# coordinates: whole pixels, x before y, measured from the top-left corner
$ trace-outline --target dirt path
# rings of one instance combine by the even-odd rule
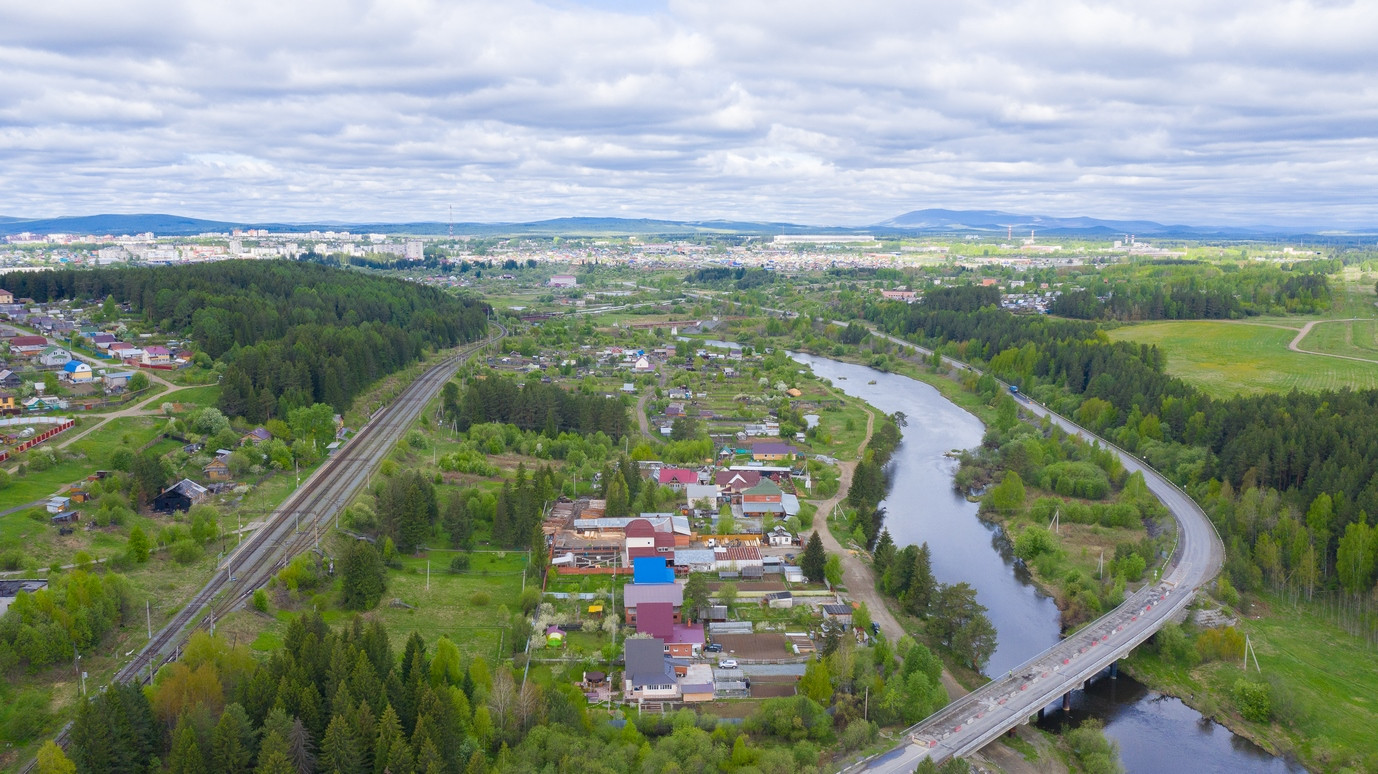
[[[1314,326],[1321,323],[1334,322],[1350,322],[1367,320],[1372,318],[1348,318],[1344,319],[1308,321],[1301,329],[1288,345],[1288,349],[1295,352],[1349,360],[1368,363],[1378,363],[1378,360],[1357,357],[1302,349],[1299,344],[1311,331]]]
[[[645,410],[645,406],[651,394],[643,392],[636,405],[636,416],[641,433],[646,437],[652,440],[659,440],[658,436],[650,432],[649,423]],[[667,375],[662,371],[658,365],[656,371],[658,379],[658,383],[661,388],[665,386],[667,379]]]
[[[842,558],[843,583],[852,599],[866,604],[871,616],[891,642],[896,642],[905,632],[889,608],[886,600],[877,588],[873,568],[863,560],[861,553],[842,546],[827,527],[827,520],[834,508],[842,502],[850,488],[857,462],[839,462],[840,474],[838,492],[832,497],[819,503],[815,519],[815,532],[819,535],[825,550]],[[950,698],[957,698],[967,693],[945,669],[941,678]],[[862,453],[872,437],[875,419],[875,411],[866,406],[867,422],[865,435],[858,448],[858,456]]]

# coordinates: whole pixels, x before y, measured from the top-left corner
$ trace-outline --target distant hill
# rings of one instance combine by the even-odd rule
[[[102,214],[85,216],[73,216],[39,219],[0,217],[0,234],[8,235],[29,232],[39,234],[62,233],[73,234],[118,235],[151,232],[161,235],[186,235],[212,231],[226,231],[236,224],[165,214],[138,214],[132,215]]]
[[[1008,233],[1012,229],[1015,237],[1026,236],[1032,230],[1036,235],[1104,237],[1127,234],[1139,236],[1220,237],[1240,237],[1244,238],[1313,233],[1314,229],[1263,226],[1232,227],[1169,225],[1143,220],[1110,220],[1087,217],[1057,217],[1008,213],[1000,211],[973,210],[922,209],[909,212],[876,224],[876,229],[928,233]]]
[[[393,234],[442,235],[451,231],[451,224],[442,222],[364,223],[323,222],[317,223],[230,222],[200,219],[164,214],[101,215],[32,219],[0,216],[0,236],[28,232],[40,234],[59,233],[105,235],[136,234],[150,232],[162,236],[182,236],[210,232],[227,232],[234,228],[264,229],[273,232],[338,231]],[[857,229],[807,226],[779,222],[685,221],[588,217],[569,217],[532,222],[454,223],[453,230],[456,235],[482,236],[603,236],[626,235],[653,236],[689,236],[699,234],[773,235],[783,233],[851,233]]]
[[[453,232],[457,235],[481,237],[518,236],[602,237],[606,236],[681,237],[700,235],[734,235],[768,237],[779,234],[838,234],[871,233],[880,237],[925,234],[955,234],[1006,235],[1011,229],[1017,238],[1033,231],[1039,236],[1059,237],[1113,238],[1126,233],[1144,237],[1251,239],[1318,234],[1316,229],[1261,226],[1227,227],[1168,225],[1146,220],[1111,220],[1086,217],[1056,217],[987,210],[920,209],[862,228],[802,225],[793,223],[714,220],[673,220],[594,217],[569,217],[530,222],[450,223],[430,221],[395,223],[351,223],[333,222],[301,223],[216,221],[168,214],[108,214],[35,219],[0,215],[0,236],[29,232],[39,234],[62,233],[82,235],[129,235],[150,232],[160,236],[185,236],[209,232],[223,233],[235,228],[262,229],[272,232],[347,231],[357,234],[375,233],[438,236]]]

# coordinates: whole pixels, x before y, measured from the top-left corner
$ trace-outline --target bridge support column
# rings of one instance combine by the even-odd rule
[[[1118,661],[1113,661],[1110,666],[1109,671],[1109,677],[1113,680],[1117,679],[1118,675]]]
[[[1062,708],[1065,713],[1071,710],[1071,693],[1070,691],[1063,695],[1062,702]]]

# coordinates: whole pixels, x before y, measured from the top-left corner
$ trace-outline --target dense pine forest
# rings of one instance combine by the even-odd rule
[[[939,349],[962,360],[987,366],[989,371],[1145,459],[1197,496],[1214,518],[1226,544],[1227,572],[1238,587],[1255,590],[1268,586],[1308,595],[1331,588],[1359,599],[1373,591],[1378,547],[1370,521],[1378,512],[1378,416],[1378,390],[1248,395],[1218,401],[1166,373],[1163,353],[1154,347],[1109,341],[1094,323],[1015,315],[1000,309],[996,288],[956,287],[934,290],[920,304],[869,303],[861,312],[890,332]],[[993,398],[1000,388],[987,376],[975,386]]]
[[[1104,267],[1084,288],[1061,293],[1050,306],[1052,314],[1081,319],[1111,319],[1124,321],[1190,319],[1232,319],[1261,314],[1314,313],[1328,309],[1333,298],[1326,274],[1339,269],[1338,261],[1309,261],[1287,270],[1271,264],[1246,265],[1210,264],[1197,261],[1166,260]]]
[[[342,412],[368,384],[419,359],[427,348],[444,348],[479,339],[486,331],[487,305],[412,283],[301,262],[279,261],[231,261],[186,266],[151,268],[113,268],[8,274],[1,281],[17,296],[44,302],[60,299],[97,300],[112,297],[142,315],[147,324],[169,334],[190,338],[198,348],[226,364],[219,407],[227,414],[256,422],[285,415],[293,408],[325,402]]]

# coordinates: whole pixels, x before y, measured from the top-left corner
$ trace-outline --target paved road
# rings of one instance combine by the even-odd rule
[[[1224,549],[1213,526],[1194,500],[1141,461],[1044,407],[1020,397],[1021,410],[1036,417],[1048,417],[1065,431],[1096,441],[1116,452],[1129,472],[1143,472],[1148,487],[1172,513],[1178,524],[1178,543],[1163,578],[1130,596],[1122,605],[1005,676],[996,679],[907,730],[905,744],[847,770],[907,774],[926,756],[939,761],[971,754],[1070,691],[1077,688],[1142,643],[1189,603],[1196,589],[1216,576],[1224,562]],[[875,334],[931,355],[926,349],[884,334]],[[944,357],[950,366],[977,371],[966,364]]]

